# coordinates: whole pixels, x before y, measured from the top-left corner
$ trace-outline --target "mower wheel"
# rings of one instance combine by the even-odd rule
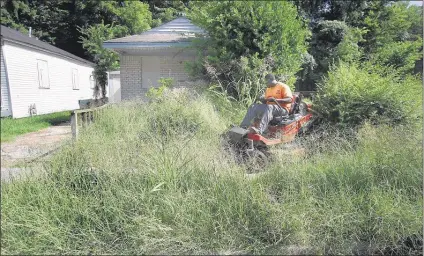
[[[299,114],[301,114],[303,116],[307,115],[307,111],[308,107],[306,103],[304,102],[300,102],[299,107]]]
[[[247,150],[244,152],[245,156],[245,164],[249,173],[257,173],[263,171],[266,166],[267,166],[269,162],[269,158],[266,153],[263,152],[257,149],[252,150],[254,151],[247,151]]]

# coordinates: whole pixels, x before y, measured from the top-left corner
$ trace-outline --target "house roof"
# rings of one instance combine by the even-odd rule
[[[189,19],[183,17],[179,17],[169,22],[157,27],[137,35],[133,35],[120,38],[112,39],[104,42],[103,46],[106,48],[116,49],[120,48],[135,47],[164,47],[181,46],[185,46],[189,45],[191,40],[195,37],[195,34],[205,34],[204,30],[192,24]]]
[[[31,46],[60,55],[64,57],[70,58],[89,65],[96,65],[89,61],[74,55],[68,52],[53,46],[45,42],[39,40],[34,37],[30,37],[16,30],[1,25],[1,39],[6,41],[10,41],[27,45]]]

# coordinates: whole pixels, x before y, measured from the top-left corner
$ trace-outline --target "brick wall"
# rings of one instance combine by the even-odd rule
[[[120,61],[120,70],[121,92],[121,100],[127,100],[139,96],[144,95],[142,87],[142,67],[141,56],[121,56]]]
[[[189,77],[185,69],[185,62],[194,61],[194,57],[190,56],[177,56],[173,58],[172,56],[164,56],[160,58],[160,71],[161,77],[168,78],[168,77],[173,78],[174,82],[174,86],[179,87],[185,87],[189,85]]]
[[[120,65],[121,99],[126,100],[138,97],[143,99],[145,98],[145,94],[148,90],[147,86],[142,86],[142,56],[121,56]],[[157,56],[160,60],[160,77],[168,78],[169,77],[174,78],[174,87],[188,87],[193,86],[193,83],[189,81],[189,77],[185,69],[185,61],[195,61],[193,56],[171,56]]]

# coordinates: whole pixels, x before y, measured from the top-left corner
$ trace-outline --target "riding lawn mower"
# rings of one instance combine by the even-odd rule
[[[269,124],[268,129],[262,134],[250,133],[249,130],[241,127],[233,126],[227,133],[227,137],[232,150],[237,155],[244,161],[249,161],[250,165],[254,165],[263,166],[267,164],[270,156],[269,149],[274,146],[290,142],[294,140],[297,135],[304,134],[312,125],[316,119],[313,113],[311,104],[307,104],[302,101],[303,95],[299,93],[294,93],[292,100],[291,108],[287,115],[274,117]],[[259,124],[258,117],[254,122],[252,126],[258,128]],[[274,100],[277,106],[282,107]],[[287,111],[282,111],[283,113],[287,113]]]

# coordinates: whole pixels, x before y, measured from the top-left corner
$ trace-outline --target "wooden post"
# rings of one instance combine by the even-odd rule
[[[88,109],[76,110],[72,112],[71,119],[71,123],[72,135],[74,139],[77,139],[79,132],[79,127],[84,128],[95,122],[96,118],[103,114],[105,109],[110,107],[109,105],[105,105],[97,108]]]
[[[83,120],[84,128],[87,127],[88,123],[87,125],[87,112],[84,112],[83,115]]]
[[[73,140],[74,138],[76,141],[78,134],[78,114],[74,111],[73,110],[71,117],[71,126]]]

